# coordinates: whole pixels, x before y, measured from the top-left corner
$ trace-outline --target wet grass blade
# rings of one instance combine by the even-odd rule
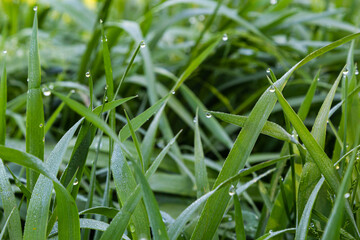
[[[29,59],[28,68],[28,91],[27,95],[26,116],[26,151],[42,160],[43,160],[44,156],[44,143],[45,139],[44,132],[44,114],[42,98],[42,90],[40,89],[41,81],[41,74],[40,59],[39,55],[37,34],[38,28],[37,15],[37,11],[35,11],[32,33],[30,41]],[[27,170],[27,185],[30,191],[32,191],[38,177],[38,174],[30,170]]]
[[[267,120],[261,132],[261,133],[275,138],[283,141],[297,143],[296,139],[293,137],[284,129],[279,125],[273,122],[268,121]],[[230,123],[236,125],[240,127],[244,127],[246,121],[247,121],[248,117],[244,116],[229,114],[220,112],[216,112],[210,111],[211,114],[216,117],[228,123]]]
[[[73,239],[75,240],[80,239],[80,228],[79,221],[78,212],[76,204],[74,200],[69,193],[53,174],[50,171],[42,161],[36,157],[27,153],[22,152],[11,148],[0,146],[0,157],[5,160],[13,162],[36,171],[42,174],[53,181],[56,194],[56,199],[58,203],[58,211],[59,233],[59,239]]]
[[[234,144],[229,153],[221,172],[215,183],[215,187],[227,178],[233,175],[243,167],[251,152],[260,133],[276,102],[276,97],[271,91],[270,93],[270,86],[265,93],[260,98],[251,112],[248,119],[239,134]],[[230,198],[225,192],[225,189],[215,194],[208,200],[192,235],[192,239],[199,239],[199,235],[203,239],[211,239],[215,233]],[[313,59],[355,38],[360,36],[360,33],[356,33],[345,37],[311,53],[295,65],[274,84],[281,89],[283,89],[289,77],[294,71]]]
[[[246,236],[244,226],[245,226],[244,224],[242,212],[239,198],[237,194],[236,193],[233,197],[235,212],[235,225],[236,239],[242,240],[246,240]]]
[[[8,217],[7,218],[7,219],[4,225],[3,224],[3,229],[1,231],[0,236],[0,240],[2,240],[4,235],[6,231],[6,229],[9,223],[13,213],[16,208],[13,208]],[[10,229],[9,230],[10,232]],[[11,240],[11,237],[10,238]]]
[[[204,157],[203,149],[201,141],[199,126],[198,112],[197,108],[195,120],[196,119],[195,123],[194,144],[194,149],[195,169],[195,173],[197,192],[197,196],[198,198],[204,194],[205,193],[209,191],[209,186],[206,168]]]
[[[53,185],[52,181],[44,176],[40,176],[34,188],[29,204],[26,218],[24,235],[24,239],[42,239],[46,238],[47,227],[48,221],[48,216],[51,198],[52,193]],[[45,164],[48,168],[52,175],[56,175],[59,169],[61,163],[66,151],[70,141],[83,119],[81,119],[70,129],[68,131],[58,143],[50,154]]]

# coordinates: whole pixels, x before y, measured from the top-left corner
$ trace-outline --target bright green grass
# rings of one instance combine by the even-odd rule
[[[40,0],[37,4],[0,0],[0,49],[7,49],[0,56],[0,230],[0,239],[172,239],[310,239],[360,239],[360,193],[359,189],[360,125],[360,88],[357,65],[359,57],[358,40],[360,30],[357,26],[360,4],[357,0],[277,1],[208,0],[128,1],[106,0],[97,2],[96,9],[90,9],[80,1],[60,1]]]

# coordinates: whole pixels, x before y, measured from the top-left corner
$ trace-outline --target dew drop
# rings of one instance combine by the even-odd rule
[[[134,224],[130,224],[130,230],[131,232],[135,232],[135,228]]]
[[[42,141],[45,142],[45,137],[43,137]]]
[[[101,19],[99,21],[101,25],[103,22],[103,20]]]
[[[90,72],[88,70],[85,75],[88,79],[90,76]]]
[[[43,127],[43,123],[40,123],[39,126],[41,129]]]
[[[311,222],[310,225],[311,228],[315,228],[313,227],[315,226],[313,222]]]
[[[39,9],[38,8],[37,6],[34,6],[33,9],[35,12]]]
[[[357,68],[355,71],[355,75],[359,75],[359,70]]]
[[[343,72],[344,75],[348,75],[349,74],[349,70],[347,69],[346,68]]]
[[[49,87],[49,89],[53,90],[54,89],[54,85],[52,84],[50,84]]]
[[[27,78],[27,82],[29,82],[29,78]]]
[[[197,118],[195,117],[194,116],[193,122],[196,123],[197,122]]]
[[[144,40],[142,42],[141,40],[140,46],[141,48],[145,48],[146,46],[146,44]]]
[[[103,89],[107,90],[108,89],[108,85],[105,85],[105,88]]]
[[[105,102],[109,101],[108,100],[108,96],[105,97]]]
[[[75,90],[73,89],[69,92],[73,94],[75,93]]]
[[[175,91],[173,91],[170,93],[174,95],[175,93]]]
[[[222,39],[223,41],[227,41],[228,40],[228,36],[225,32],[225,34],[223,34]]]
[[[78,184],[79,183],[77,178],[76,177],[73,183],[74,186]]]
[[[43,88],[43,95],[46,96],[50,96],[51,95],[51,91],[49,89]]]
[[[235,185],[231,185],[229,189],[229,194],[230,196],[234,196],[236,192],[236,190],[234,186]]]
[[[269,67],[266,71],[266,73],[270,74],[271,71]]]
[[[271,85],[269,91],[273,93],[274,91],[275,93],[275,88],[272,84],[272,87]]]
[[[337,171],[340,167],[339,165],[336,165],[336,166]]]
[[[269,230],[269,233],[270,235],[273,234],[273,230]]]
[[[206,118],[208,118],[208,119],[212,117],[212,116],[208,111],[206,114]]]
[[[7,54],[7,50],[3,50],[3,54]]]
[[[273,5],[277,4],[277,0],[270,0],[270,4]]]
[[[346,193],[344,196],[346,199],[350,197],[350,193]]]

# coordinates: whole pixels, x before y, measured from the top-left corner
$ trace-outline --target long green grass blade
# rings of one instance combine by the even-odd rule
[[[6,231],[6,229],[10,221],[11,217],[13,213],[16,208],[13,208],[8,217],[7,218],[7,219],[4,225],[2,230],[1,231],[0,236],[0,240],[2,240],[4,235]]]
[[[28,68],[28,90],[27,94],[26,117],[26,151],[42,160],[43,160],[44,156],[44,144],[45,140],[44,131],[44,114],[42,98],[42,92],[40,88],[41,82],[41,70],[39,53],[38,46],[38,33],[37,8],[36,8],[33,25],[32,33],[30,41],[29,59]],[[37,179],[38,174],[30,170],[27,170],[27,184],[30,191],[32,191]]]

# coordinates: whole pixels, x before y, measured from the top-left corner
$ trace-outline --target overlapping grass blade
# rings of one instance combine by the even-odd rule
[[[215,183],[214,187],[227,178],[233,175],[244,166],[247,159],[261,131],[276,102],[276,96],[269,91],[270,87],[260,98],[251,112],[248,119],[246,122],[244,127],[239,134],[235,142]],[[192,239],[199,239],[199,235],[201,239],[208,239],[212,238],[220,222],[230,197],[222,190],[215,194],[208,200],[202,213],[199,221],[192,235]],[[311,53],[295,65],[274,84],[281,89],[283,89],[288,79],[293,72],[311,60],[355,38],[360,36],[360,33],[356,33],[345,37]],[[211,218],[211,222],[207,220]]]
[[[297,143],[296,139],[293,137],[284,129],[279,125],[273,122],[267,121],[266,122],[262,130],[261,129],[261,133],[275,138],[284,141],[290,142]],[[247,121],[248,117],[239,115],[236,115],[219,112],[210,111],[211,114],[216,117],[226,122],[242,127],[244,126],[246,121]]]
[[[52,181],[44,176],[40,176],[34,188],[29,204],[27,212],[24,235],[24,239],[45,239],[47,230],[48,217],[53,185]],[[73,136],[75,132],[81,123],[83,119],[81,119],[65,134],[55,147],[49,156],[45,163],[51,174],[56,175],[66,151],[69,143]]]
[[[245,240],[246,238],[246,236],[244,226],[245,226],[244,224],[242,212],[239,198],[237,194],[236,193],[233,197],[235,212],[235,226],[236,238],[240,240]]]
[[[274,86],[276,95],[285,113],[296,130],[312,158],[316,164],[318,168],[333,191],[336,192],[338,191],[340,184],[339,176],[333,167],[329,158],[311,134],[307,129],[301,120],[291,107],[286,101],[279,90]],[[348,203],[347,204],[346,209],[350,219],[353,227],[355,231],[358,236],[360,235],[353,217],[352,212]]]
[[[7,218],[2,230],[1,231],[0,236],[0,240],[2,240],[4,235],[6,231],[6,229],[9,223],[13,213],[16,208],[13,208],[8,217]]]
[[[60,239],[80,239],[80,230],[78,213],[76,204],[74,200],[65,188],[51,172],[41,160],[34,156],[30,154],[19,151],[8,147],[0,146],[0,157],[5,160],[13,162],[34,170],[52,180],[56,193],[56,199],[58,203],[58,208],[59,236]]]

